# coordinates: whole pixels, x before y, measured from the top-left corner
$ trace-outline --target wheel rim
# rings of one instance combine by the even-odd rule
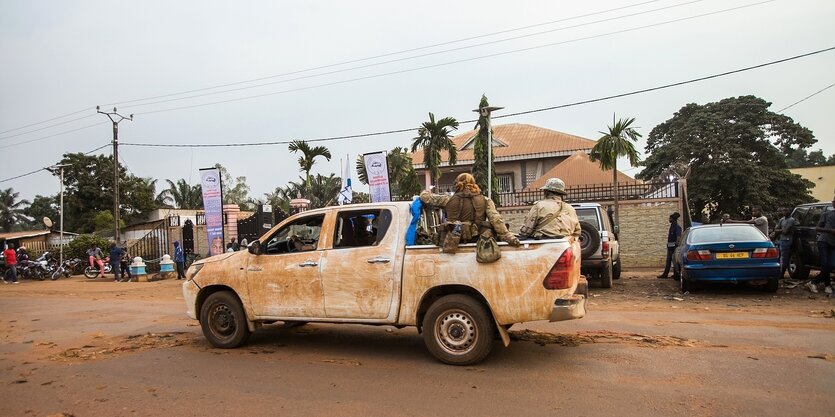
[[[789,275],[793,277],[796,274],[797,270],[797,261],[796,256],[791,256],[790,258],[788,267]]]
[[[224,304],[219,304],[213,308],[209,315],[209,328],[216,337],[223,339],[233,337],[237,329],[236,318],[234,313],[228,305]]]
[[[474,348],[478,335],[478,330],[472,317],[467,313],[461,310],[450,310],[437,318],[435,325],[435,335],[442,349],[451,354],[458,355],[466,354]]]

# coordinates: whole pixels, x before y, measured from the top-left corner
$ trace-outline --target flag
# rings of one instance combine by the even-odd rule
[[[346,154],[346,159],[345,163],[344,172],[342,178],[342,184],[341,189],[337,198],[337,202],[341,205],[346,204],[350,204],[352,201],[352,189],[350,173],[350,160]]]

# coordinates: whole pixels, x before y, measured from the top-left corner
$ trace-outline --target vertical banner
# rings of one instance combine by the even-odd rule
[[[391,197],[389,179],[387,169],[387,164],[385,152],[363,154],[364,162],[369,185],[371,202],[391,202]]]
[[[224,253],[223,215],[222,208],[222,191],[220,173],[219,169],[215,168],[200,169],[200,174],[205,215],[206,231],[210,250],[209,254],[212,256]]]
[[[344,168],[344,172],[342,178],[342,184],[341,189],[337,197],[337,201],[339,205],[350,204],[352,203],[352,186],[350,174],[350,160],[346,154],[346,159]]]

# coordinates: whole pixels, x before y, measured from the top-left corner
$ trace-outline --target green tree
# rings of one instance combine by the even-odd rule
[[[273,205],[289,211],[289,200],[301,197],[311,201],[310,208],[318,208],[333,205],[336,200],[336,197],[341,188],[341,179],[332,173],[328,176],[324,176],[318,173],[310,178],[310,187],[304,177],[300,177],[298,182],[291,181],[284,187],[278,188],[272,193],[266,194],[267,200]]]
[[[433,185],[437,183],[441,175],[440,166],[442,162],[441,151],[447,151],[449,156],[449,165],[455,165],[457,161],[457,148],[451,138],[450,133],[458,128],[459,124],[455,118],[449,117],[442,118],[436,122],[434,114],[429,112],[429,121],[423,123],[418,130],[418,136],[412,139],[411,152],[416,152],[418,148],[423,148],[424,154],[424,166],[430,173]]]
[[[413,196],[419,194],[422,189],[419,179],[412,163],[412,158],[410,153],[407,148],[400,147],[396,147],[386,154],[386,158],[391,192],[393,199],[399,200],[408,200]],[[356,167],[359,181],[364,184],[368,184],[368,179],[362,155],[358,155],[356,163]]]
[[[86,254],[87,249],[89,249],[91,245],[95,245],[102,249],[102,251],[107,251],[108,245],[108,241],[103,237],[92,234],[81,234],[68,243],[67,249],[65,252],[65,257],[70,258],[78,258],[83,260],[86,265],[88,257]],[[111,217],[111,226],[113,222],[112,214]]]
[[[49,196],[36,195],[29,206],[24,209],[23,213],[27,216],[33,219],[33,223],[41,224],[43,218],[46,217],[50,218],[55,224],[55,229],[58,229],[60,219],[59,208],[59,196],[57,195]]]
[[[95,155],[87,155],[80,153],[66,153],[60,163],[71,165],[64,170],[65,190],[65,229],[69,231],[88,233],[95,230],[94,215],[101,211],[113,211],[113,156]],[[154,201],[155,192],[152,180],[131,175],[120,163],[118,171],[119,175],[119,186],[120,218],[127,224],[140,219],[146,214],[156,208]]]
[[[782,205],[791,206],[812,200],[809,190],[811,183],[788,171],[786,156],[797,149],[807,149],[816,142],[813,133],[788,117],[768,110],[771,103],[755,96],[741,96],[703,105],[687,104],[666,121],[653,128],[648,137],[646,151],[649,155],[643,163],[644,169],[637,177],[648,180],[677,164],[687,165],[690,170],[687,183],[690,208],[695,213],[706,213],[711,217],[718,213],[729,213],[738,217],[745,216],[750,206],[760,205],[767,213]]]
[[[487,117],[479,115],[476,127],[478,130],[474,144],[474,163],[472,167],[472,174],[477,184],[484,194],[487,195],[488,185],[488,164],[490,164],[492,187],[493,193],[491,197],[496,205],[500,205],[500,199],[498,193],[499,184],[494,165],[495,156],[491,153],[491,160],[488,162],[488,142],[489,137]],[[478,108],[490,106],[487,98],[484,94],[480,101]]]
[[[16,225],[18,229],[25,227],[28,220],[25,215],[25,206],[30,203],[24,199],[19,200],[19,192],[15,192],[12,187],[4,190],[0,190],[0,227],[6,232],[11,232]]]
[[[249,210],[250,208],[248,195],[250,188],[246,183],[246,176],[233,177],[227,169],[218,162],[214,167],[219,169],[221,178],[223,198],[222,199],[223,204],[237,204],[241,210]]]
[[[114,219],[112,211],[98,211],[93,217],[94,232],[107,235],[113,228],[114,226]],[[120,229],[125,227],[125,222],[120,218]]]
[[[787,164],[788,168],[800,168],[818,166],[826,166],[835,164],[835,154],[830,155],[828,159],[820,148],[816,151],[809,152],[805,149],[792,149],[787,155]]]
[[[640,161],[639,157],[634,145],[641,136],[632,126],[635,120],[634,118],[622,119],[615,120],[615,116],[613,114],[613,124],[607,127],[607,132],[599,132],[604,136],[601,136],[591,150],[589,156],[592,161],[599,161],[600,169],[605,170],[612,169],[613,177],[612,187],[614,199],[615,213],[614,222],[619,225],[619,202],[617,178],[617,159],[620,157],[627,157],[631,165],[637,166]]]
[[[167,206],[171,206],[182,209],[203,209],[202,188],[201,184],[189,185],[184,179],[180,179],[175,183],[170,180],[166,180],[169,186],[168,188],[161,191],[157,196],[156,201],[161,202]]]
[[[309,186],[311,181],[310,172],[315,162],[315,157],[325,157],[329,162],[331,158],[331,153],[325,146],[319,146],[311,147],[306,141],[300,140],[295,140],[287,147],[292,153],[300,152],[302,153],[298,160],[300,167],[300,171],[305,173],[305,181]]]

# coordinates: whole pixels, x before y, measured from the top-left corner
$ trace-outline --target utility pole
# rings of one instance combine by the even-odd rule
[[[55,169],[60,169],[60,220],[60,230],[59,261],[59,266],[63,267],[63,259],[64,237],[64,206],[63,202],[64,198],[64,167],[72,166],[69,164],[57,164],[47,169],[54,174]]]
[[[488,189],[487,198],[492,200],[492,184],[493,180],[492,175],[492,167],[493,163],[492,156],[492,136],[491,113],[494,111],[503,109],[504,107],[489,106],[487,107],[482,107],[472,111],[479,113],[479,115],[486,118],[488,134],[487,153],[487,170]]]
[[[116,244],[120,244],[120,219],[119,206],[118,163],[118,126],[121,121],[126,120],[133,120],[133,114],[131,114],[127,117],[120,115],[117,111],[116,107],[114,107],[112,112],[105,112],[101,111],[99,106],[97,106],[97,113],[107,115],[111,121],[113,126],[113,149],[114,171],[114,204],[115,234],[115,240]]]

